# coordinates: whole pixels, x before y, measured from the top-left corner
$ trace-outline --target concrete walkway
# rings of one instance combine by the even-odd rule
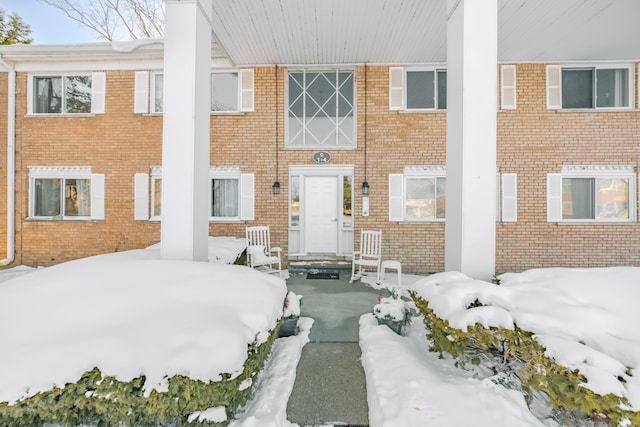
[[[349,284],[350,271],[340,270],[340,280],[307,279],[304,273],[292,274],[287,281],[288,289],[303,296],[302,316],[314,318],[314,323],[310,335],[310,343],[305,346],[297,369],[295,383],[287,407],[288,421],[304,426],[333,425],[340,426],[368,426],[368,411],[364,373],[360,361],[361,354],[358,342],[359,319],[362,314],[370,312],[377,302],[378,292],[358,282]]]

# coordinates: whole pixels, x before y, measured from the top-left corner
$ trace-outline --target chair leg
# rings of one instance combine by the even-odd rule
[[[353,283],[353,282],[355,279],[355,264],[352,260],[352,273],[351,278],[349,282],[349,283]]]

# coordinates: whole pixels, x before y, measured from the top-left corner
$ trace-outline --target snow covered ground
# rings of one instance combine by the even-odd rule
[[[221,372],[236,372],[242,367],[248,342],[261,340],[282,314],[282,302],[287,290],[279,278],[238,266],[160,260],[157,247],[95,257],[38,270],[21,267],[0,272],[0,287],[0,379],[0,401],[12,401],[79,378],[83,372],[96,366],[125,381],[144,372],[148,376],[147,389],[163,389],[166,377],[178,373],[199,379],[216,379]],[[608,269],[544,269],[501,276],[501,286],[471,279],[459,273],[443,273],[423,278],[404,274],[402,288],[412,288],[428,299],[435,312],[458,328],[480,321],[487,326],[519,326],[534,332],[552,356],[565,366],[582,370],[589,380],[588,387],[599,392],[612,392],[628,398],[634,410],[640,410],[640,313],[634,308],[640,296],[640,268],[616,268]],[[455,426],[553,426],[551,422],[542,423],[530,413],[521,394],[455,368],[451,359],[442,360],[428,350],[422,319],[414,318],[405,336],[398,336],[385,326],[378,326],[372,313],[360,318],[360,338],[372,427]],[[252,394],[252,399],[232,423],[232,427],[291,427],[286,418],[286,409],[302,347],[306,344],[313,320],[302,318],[300,335],[278,339]],[[464,310],[476,298],[488,307]],[[611,379],[621,375],[628,381],[623,384]],[[212,331],[210,324],[221,326]]]

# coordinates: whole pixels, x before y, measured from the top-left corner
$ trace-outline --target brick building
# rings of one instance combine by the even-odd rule
[[[211,57],[209,234],[243,237],[245,225],[271,225],[272,240],[282,247],[287,261],[324,256],[349,258],[360,229],[383,229],[383,258],[402,260],[404,271],[433,272],[445,269],[445,246],[447,147],[447,62],[409,57],[384,61],[379,57],[332,62],[267,62],[257,55],[249,60],[235,58],[219,33]],[[3,69],[0,73],[0,143],[9,149],[0,151],[0,222],[8,227],[0,227],[0,256],[13,265],[44,266],[91,255],[144,247],[160,241],[162,209],[163,91],[164,45],[161,39],[122,45],[9,46],[0,48]],[[609,51],[607,55],[557,56],[555,60],[499,55],[496,70],[496,200],[486,201],[495,207],[495,261],[497,272],[556,266],[579,267],[637,265],[640,261],[640,226],[638,222],[638,158],[640,154],[640,113],[637,81],[640,49],[630,54]],[[369,195],[363,195],[363,182],[369,185]],[[273,184],[278,182],[280,192],[274,195]]]

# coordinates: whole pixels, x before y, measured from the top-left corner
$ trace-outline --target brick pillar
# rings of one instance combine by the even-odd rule
[[[447,170],[445,245],[445,270],[456,270],[478,279],[491,279],[495,272],[496,232],[496,123],[497,101],[497,0],[448,0],[447,53]]]
[[[208,172],[209,168],[211,40],[210,16],[212,8],[211,0],[165,0],[164,94],[162,169],[162,195],[161,250],[162,258],[201,261],[207,261],[209,186]]]

